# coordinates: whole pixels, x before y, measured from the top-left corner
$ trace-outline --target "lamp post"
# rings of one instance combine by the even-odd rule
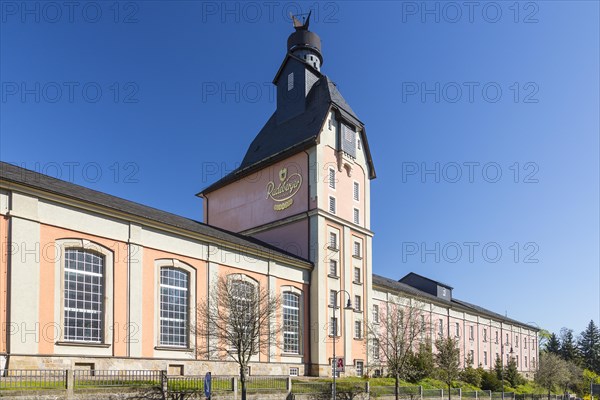
[[[501,340],[501,367],[502,365],[501,371],[502,391],[502,399],[504,400],[505,391],[504,390],[504,344]],[[513,353],[513,349],[511,345],[509,353],[512,355]],[[509,345],[509,342],[507,342],[506,345]]]
[[[334,304],[333,313],[334,328],[333,333],[333,358],[332,367],[333,377],[332,396],[332,400],[336,400],[336,372],[337,368],[336,349],[336,340],[338,328],[338,322],[336,318],[337,301],[338,295],[343,292],[348,295],[348,299],[346,307],[344,307],[344,310],[353,310],[351,302],[351,297],[349,293],[345,290],[338,290],[335,295],[335,299],[336,303]]]

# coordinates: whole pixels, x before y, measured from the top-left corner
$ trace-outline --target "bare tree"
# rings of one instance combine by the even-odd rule
[[[395,378],[395,399],[399,400],[399,380],[405,378],[410,359],[419,343],[426,338],[429,326],[422,303],[417,299],[395,298],[386,303],[385,309],[381,310],[379,320],[370,322],[367,327],[370,344],[373,352],[371,356],[372,364],[380,362],[386,366],[388,373]]]
[[[451,337],[437,339],[435,343],[436,351],[434,358],[437,369],[437,374],[440,380],[442,380],[448,386],[448,399],[451,400],[451,383],[459,377],[460,369],[460,351],[457,344],[457,340]]]
[[[552,391],[558,388],[561,389],[569,382],[569,375],[570,375],[567,362],[562,359],[558,356],[554,354],[546,352],[540,353],[540,359],[535,376],[535,382],[537,383],[548,391],[548,399],[550,399],[550,395]]]
[[[208,298],[198,303],[197,310],[198,327],[193,330],[201,341],[195,352],[199,355],[224,360],[230,359],[238,363],[242,400],[246,400],[247,376],[248,367],[252,357],[260,353],[269,354],[271,346],[280,347],[277,340],[281,331],[281,325],[276,323],[280,308],[281,301],[279,296],[274,296],[267,290],[256,283],[250,281],[241,274],[234,274],[226,276],[221,276],[212,284]]]

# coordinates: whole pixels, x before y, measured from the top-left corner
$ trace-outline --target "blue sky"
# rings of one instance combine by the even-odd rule
[[[580,333],[591,318],[598,322],[600,314],[599,237],[599,9],[596,1],[478,2],[470,6],[462,2],[304,2],[82,1],[71,8],[62,2],[1,2],[0,40],[0,158],[99,190],[199,220],[202,202],[193,194],[236,167],[252,139],[275,109],[275,93],[270,83],[285,54],[287,36],[292,30],[288,14],[313,10],[311,28],[322,38],[324,61],[322,71],[335,81],[348,102],[366,124],[378,178],[372,182],[372,228],[374,232],[374,272],[397,279],[412,271],[452,284],[455,296],[517,319],[557,331],[565,325]]]

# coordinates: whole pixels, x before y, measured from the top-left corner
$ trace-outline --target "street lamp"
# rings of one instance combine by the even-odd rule
[[[502,399],[504,400],[504,394],[505,396],[504,387],[504,360],[503,362],[504,356],[504,344],[501,340],[501,368],[502,366],[501,370],[502,390]],[[513,349],[512,344],[509,352],[512,356],[513,353]],[[509,345],[509,342],[507,341],[506,345]]]
[[[333,360],[332,365],[333,377],[332,396],[332,400],[336,400],[336,371],[337,367],[336,350],[336,340],[338,328],[338,323],[336,317],[337,302],[338,294],[343,292],[348,295],[348,299],[346,307],[344,307],[344,310],[353,310],[351,302],[351,297],[349,293],[345,290],[340,290],[335,292],[335,303],[333,309],[333,319],[334,323],[333,338]]]

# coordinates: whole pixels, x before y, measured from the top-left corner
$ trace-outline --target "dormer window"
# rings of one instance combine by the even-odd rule
[[[294,74],[292,71],[289,75],[288,73],[288,91],[291,91],[294,87]]]

